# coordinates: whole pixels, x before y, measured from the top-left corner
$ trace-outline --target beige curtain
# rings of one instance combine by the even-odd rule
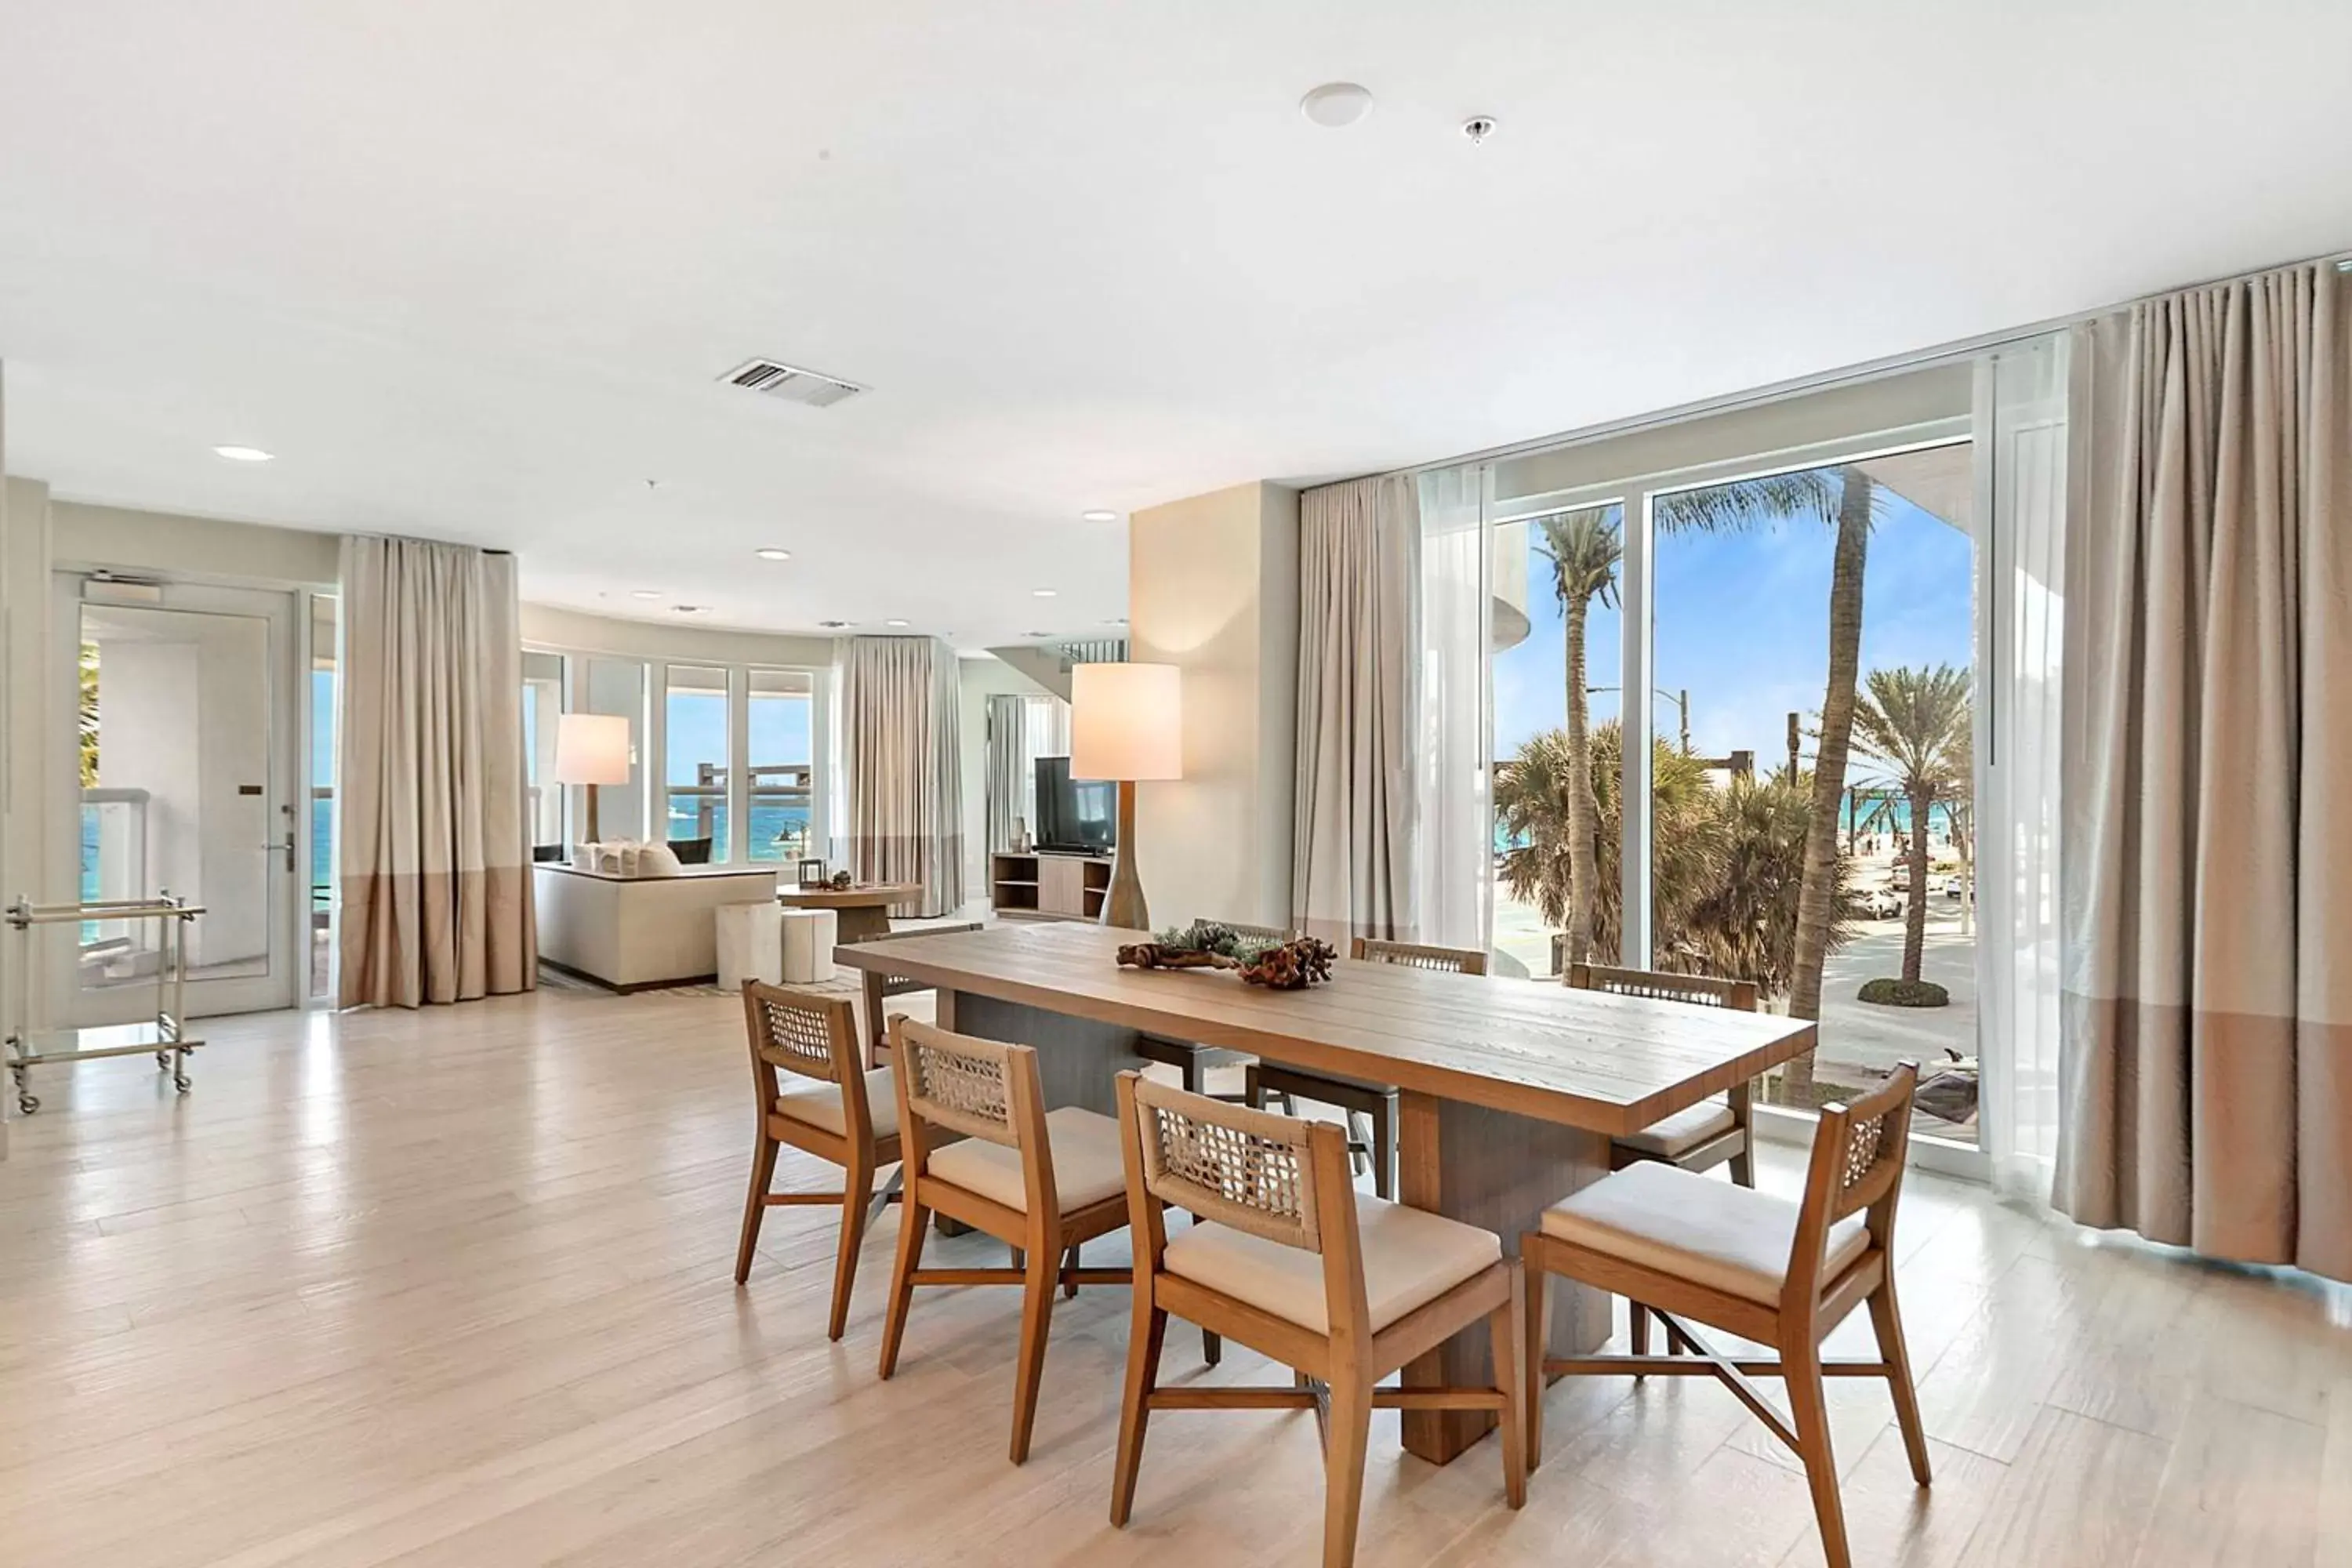
[[[963,902],[960,692],[953,651],[936,638],[877,637],[850,638],[844,654],[842,727],[848,847],[851,871],[863,881],[919,883],[924,889],[919,900],[899,910],[929,917],[951,912]]]
[[[2155,300],[2079,331],[2076,351],[2077,496],[2069,550],[2064,871],[2066,989],[2055,1202],[2074,1218],[2236,1260],[2288,1265],[2352,1279],[2352,279],[2316,265]]]
[[[1013,847],[1014,822],[1027,817],[1028,780],[1024,771],[1032,766],[1026,734],[1026,700],[1018,693],[990,694],[986,707],[986,769],[985,788],[986,848],[991,852],[1003,851]],[[1026,825],[1033,836],[1037,826],[1033,820]]]
[[[515,564],[511,555],[414,540],[352,536],[341,546],[341,585],[344,638],[337,850],[341,890],[341,1005],[419,1006],[533,989],[537,961],[521,715],[522,674]]]
[[[1295,923],[1333,941],[1357,935],[1404,940],[1417,935],[1414,880],[1415,784],[1412,738],[1418,713],[1420,520],[1413,479],[1393,475],[1312,489],[1301,497],[1299,672],[1292,902]]]

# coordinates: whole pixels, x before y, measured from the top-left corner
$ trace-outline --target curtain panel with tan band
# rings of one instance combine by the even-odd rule
[[[2317,264],[2153,300],[2077,330],[2066,639],[2063,1047],[2055,1202],[2075,1218],[2225,1258],[2352,1279],[2352,278]]]
[[[960,696],[955,655],[944,642],[929,637],[859,637],[849,639],[844,652],[842,729],[849,867],[861,882],[919,883],[925,889],[917,908],[899,911],[930,917],[953,911],[963,901]]]
[[[521,659],[515,560],[508,554],[404,538],[348,537],[342,544],[341,576],[343,640],[337,864],[341,895],[340,1005],[421,1006],[533,989],[537,961],[521,714]]]

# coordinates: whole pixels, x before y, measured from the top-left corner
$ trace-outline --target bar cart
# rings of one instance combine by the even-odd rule
[[[189,925],[205,910],[169,895],[150,900],[34,905],[20,896],[5,910],[7,924],[17,935],[19,981],[8,1020],[5,1054],[21,1112],[31,1116],[42,1103],[31,1090],[28,1069],[39,1065],[152,1053],[160,1068],[171,1071],[176,1090],[188,1092],[187,1055],[204,1042],[185,1035],[185,940]],[[155,1015],[152,1022],[35,1031],[29,1027],[29,984],[35,960],[32,930],[39,926],[158,921]]]

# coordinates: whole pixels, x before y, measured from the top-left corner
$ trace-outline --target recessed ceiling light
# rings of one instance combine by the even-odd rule
[[[1086,510],[1080,514],[1083,521],[1092,523],[1106,523],[1114,522],[1118,520],[1119,514],[1113,510],[1097,509]]]
[[[793,558],[790,551],[772,547],[757,549],[754,553],[760,559],[772,562],[784,562]]]
[[[908,620],[902,618],[890,618],[886,621],[886,625],[892,627],[907,627],[911,624]]]
[[[1056,597],[1057,590],[1047,587],[1039,587],[1032,590],[1033,597],[1043,599]]]
[[[1312,122],[1327,128],[1340,128],[1354,124],[1370,113],[1373,104],[1372,94],[1360,85],[1350,82],[1334,82],[1321,85],[1307,93],[1300,102],[1301,112]]]
[[[269,451],[248,446],[223,445],[213,447],[216,455],[224,458],[241,462],[258,463],[272,460],[273,455]]]
[[[660,592],[648,590],[636,590],[632,592],[632,596],[636,599],[648,601],[658,600],[664,596]]]

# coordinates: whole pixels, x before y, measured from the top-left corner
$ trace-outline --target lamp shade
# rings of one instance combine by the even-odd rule
[[[566,713],[560,716],[554,763],[554,780],[566,784],[620,784],[629,782],[631,770],[629,722],[624,716]]]
[[[1180,779],[1182,775],[1182,724],[1180,668],[1172,665],[1147,663],[1078,664],[1072,670],[1071,773],[1075,778],[1134,782]]]

